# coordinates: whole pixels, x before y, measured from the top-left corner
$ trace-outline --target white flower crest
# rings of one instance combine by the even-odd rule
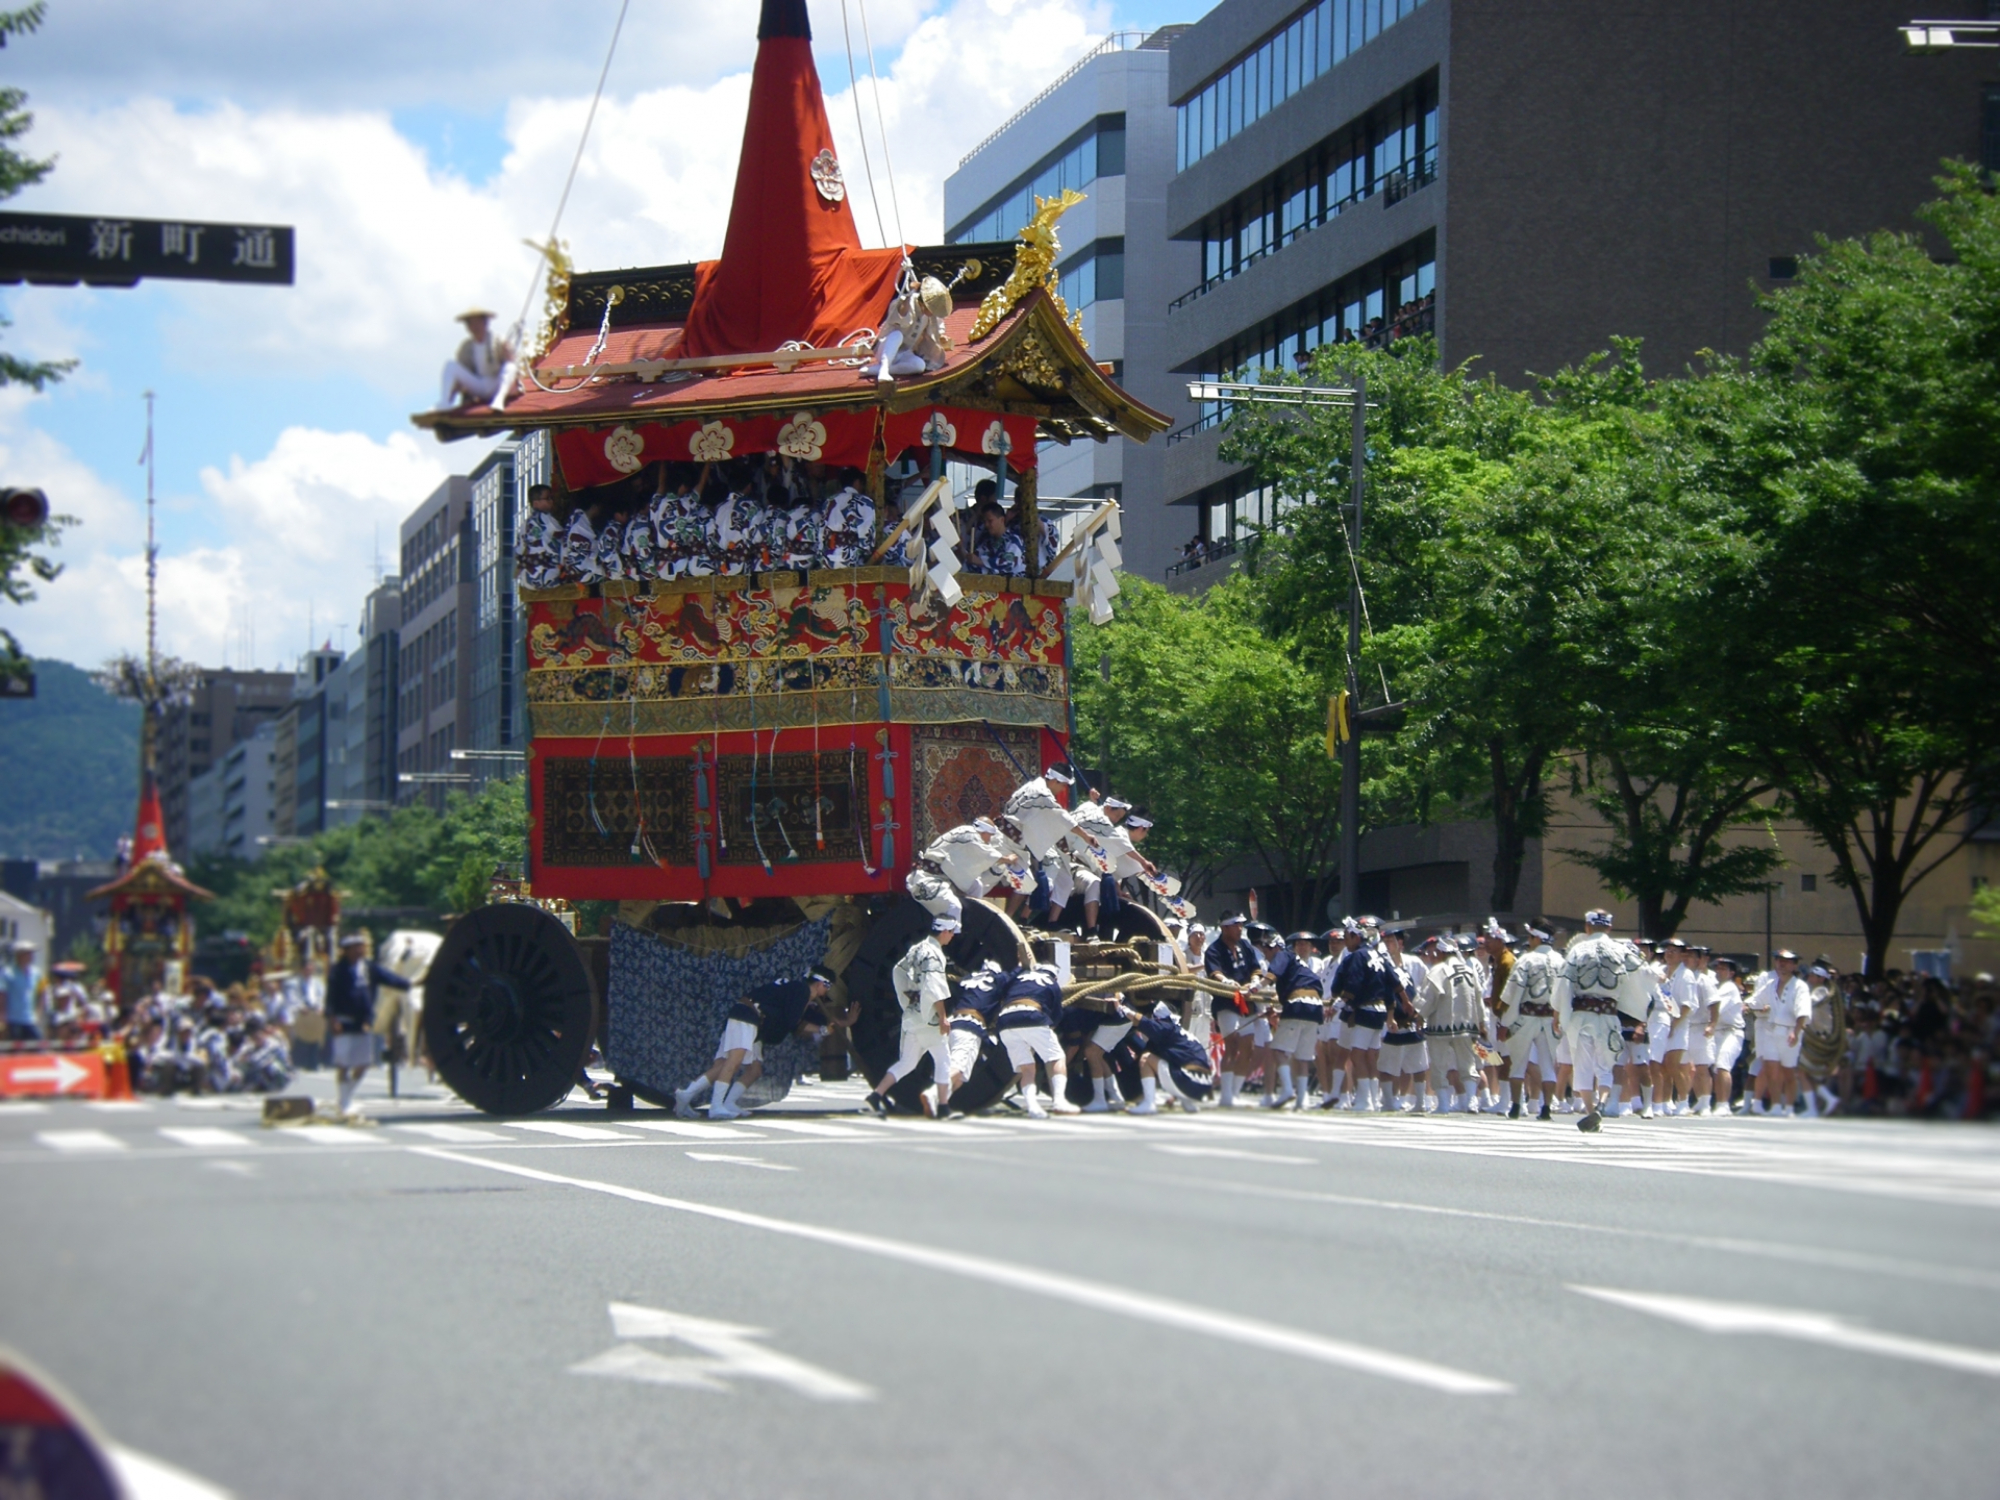
[[[982,436],[981,443],[981,451],[990,455],[1006,455],[1012,451],[1013,443],[1002,422],[997,419],[991,423]]]
[[[720,420],[706,423],[689,438],[689,452],[696,462],[722,462],[731,456],[734,443],[734,432]]]
[[[951,448],[957,445],[957,434],[955,426],[945,417],[944,412],[933,410],[920,433],[920,440],[927,446]]]
[[[799,412],[779,428],[777,436],[777,450],[782,456],[802,461],[818,461],[822,456],[827,436],[825,425],[813,419],[811,413]]]
[[[635,474],[643,465],[644,439],[630,425],[620,424],[606,436],[604,447],[605,458],[621,474]]]

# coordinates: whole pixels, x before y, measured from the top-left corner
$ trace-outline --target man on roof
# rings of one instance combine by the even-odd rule
[[[514,348],[492,332],[493,311],[475,307],[460,314],[456,320],[466,325],[467,335],[452,359],[442,368],[440,410],[460,405],[488,404],[495,411],[503,410],[517,376]]]

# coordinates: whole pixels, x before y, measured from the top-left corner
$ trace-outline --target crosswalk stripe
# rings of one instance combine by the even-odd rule
[[[760,1128],[811,1137],[831,1139],[864,1139],[868,1133],[866,1126],[858,1121],[840,1125],[815,1122],[782,1120],[768,1116],[758,1116],[755,1122]]]
[[[366,1131],[347,1128],[341,1126],[310,1124],[285,1128],[281,1133],[285,1137],[294,1138],[318,1145],[384,1144],[379,1138]]]
[[[121,1152],[129,1149],[127,1143],[101,1130],[85,1129],[40,1131],[36,1137],[43,1145],[60,1152],[75,1154],[98,1152]]]
[[[775,1171],[795,1171],[795,1167],[751,1157],[732,1154],[689,1150],[685,1153],[688,1158],[699,1161],[737,1165]]]
[[[740,1128],[729,1127],[726,1122],[717,1122],[712,1125],[697,1121],[685,1121],[674,1119],[635,1118],[621,1122],[631,1128],[672,1136],[705,1139],[713,1142],[725,1139],[746,1138]]]
[[[161,1127],[158,1134],[183,1146],[202,1149],[215,1148],[251,1148],[257,1143],[243,1132],[216,1127]]]
[[[512,1138],[499,1131],[445,1123],[426,1124],[425,1123],[395,1124],[394,1129],[437,1141],[464,1144],[508,1141]]]
[[[155,1107],[150,1101],[140,1100],[85,1101],[84,1108],[93,1112],[104,1113],[120,1113],[149,1112]]]
[[[579,1125],[556,1121],[508,1121],[513,1128],[582,1141],[630,1141],[636,1138],[620,1131],[594,1126]]]

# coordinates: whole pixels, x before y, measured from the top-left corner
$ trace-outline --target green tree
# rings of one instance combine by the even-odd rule
[[[1992,603],[2000,574],[2000,208],[1970,167],[1942,178],[1943,198],[1923,211],[1952,253],[1937,261],[1916,236],[1882,235],[1830,244],[1804,262],[1796,285],[1766,300],[1771,323],[1744,365],[1719,364],[1704,385],[1715,421],[1728,430],[1708,482],[1734,506],[1733,524],[1751,551],[1729,627],[1759,646],[1758,707],[1743,726],[1792,812],[1832,854],[1836,879],[1854,897],[1871,973],[1883,972],[1904,901],[1970,836],[1969,812],[1992,799],[1994,767],[2000,766],[2000,699],[1991,682],[2000,629]]]
[[[36,598],[34,583],[54,581],[62,568],[40,549],[57,545],[62,531],[74,524],[73,518],[56,514],[40,525],[19,526],[0,519],[0,598],[17,605]],[[55,166],[54,158],[34,159],[16,149],[33,124],[33,115],[25,109],[27,94],[15,86],[0,87],[0,201],[13,197],[25,187],[41,182]],[[31,361],[0,349],[0,385],[23,384],[40,391],[75,367],[75,360]],[[25,8],[0,12],[0,49],[10,38],[34,33],[46,18],[46,0],[37,0]],[[23,677],[32,669],[12,632],[0,626],[0,678]],[[0,330],[12,325],[0,317]]]
[[[1283,923],[1317,925],[1334,888],[1340,800],[1338,766],[1324,754],[1326,685],[1286,644],[1262,628],[1263,605],[1255,581],[1238,576],[1192,599],[1137,578],[1125,578],[1115,619],[1103,628],[1079,622],[1072,651],[1079,662],[1110,656],[1111,682],[1084,671],[1074,685],[1080,757],[1109,737],[1111,777],[1124,796],[1146,805],[1158,823],[1147,854],[1197,888],[1228,865],[1255,861],[1278,881],[1269,915]]]

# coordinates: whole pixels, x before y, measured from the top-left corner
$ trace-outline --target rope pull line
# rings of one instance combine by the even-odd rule
[[[854,61],[847,7],[847,0],[842,0],[843,33],[850,76],[850,94],[856,117],[857,133],[863,157],[865,175],[878,228],[878,236],[886,245],[887,236],[880,211],[879,197],[874,182],[859,97],[858,79]]]
[[[879,80],[866,11],[866,0],[856,0],[864,36],[864,45],[868,58],[879,132],[885,161],[885,173],[892,205],[892,212],[897,224],[897,245],[902,246],[906,243],[900,217],[900,209],[886,132],[886,121],[881,102]]]
[[[558,233],[590,135],[632,0],[621,0],[621,4],[597,83],[558,202],[545,244],[552,249],[558,247]],[[519,349],[528,311],[548,266],[547,251],[543,253],[531,279],[518,316],[513,325],[511,342]],[[539,389],[550,390],[533,376],[532,368],[524,363],[523,372]]]

